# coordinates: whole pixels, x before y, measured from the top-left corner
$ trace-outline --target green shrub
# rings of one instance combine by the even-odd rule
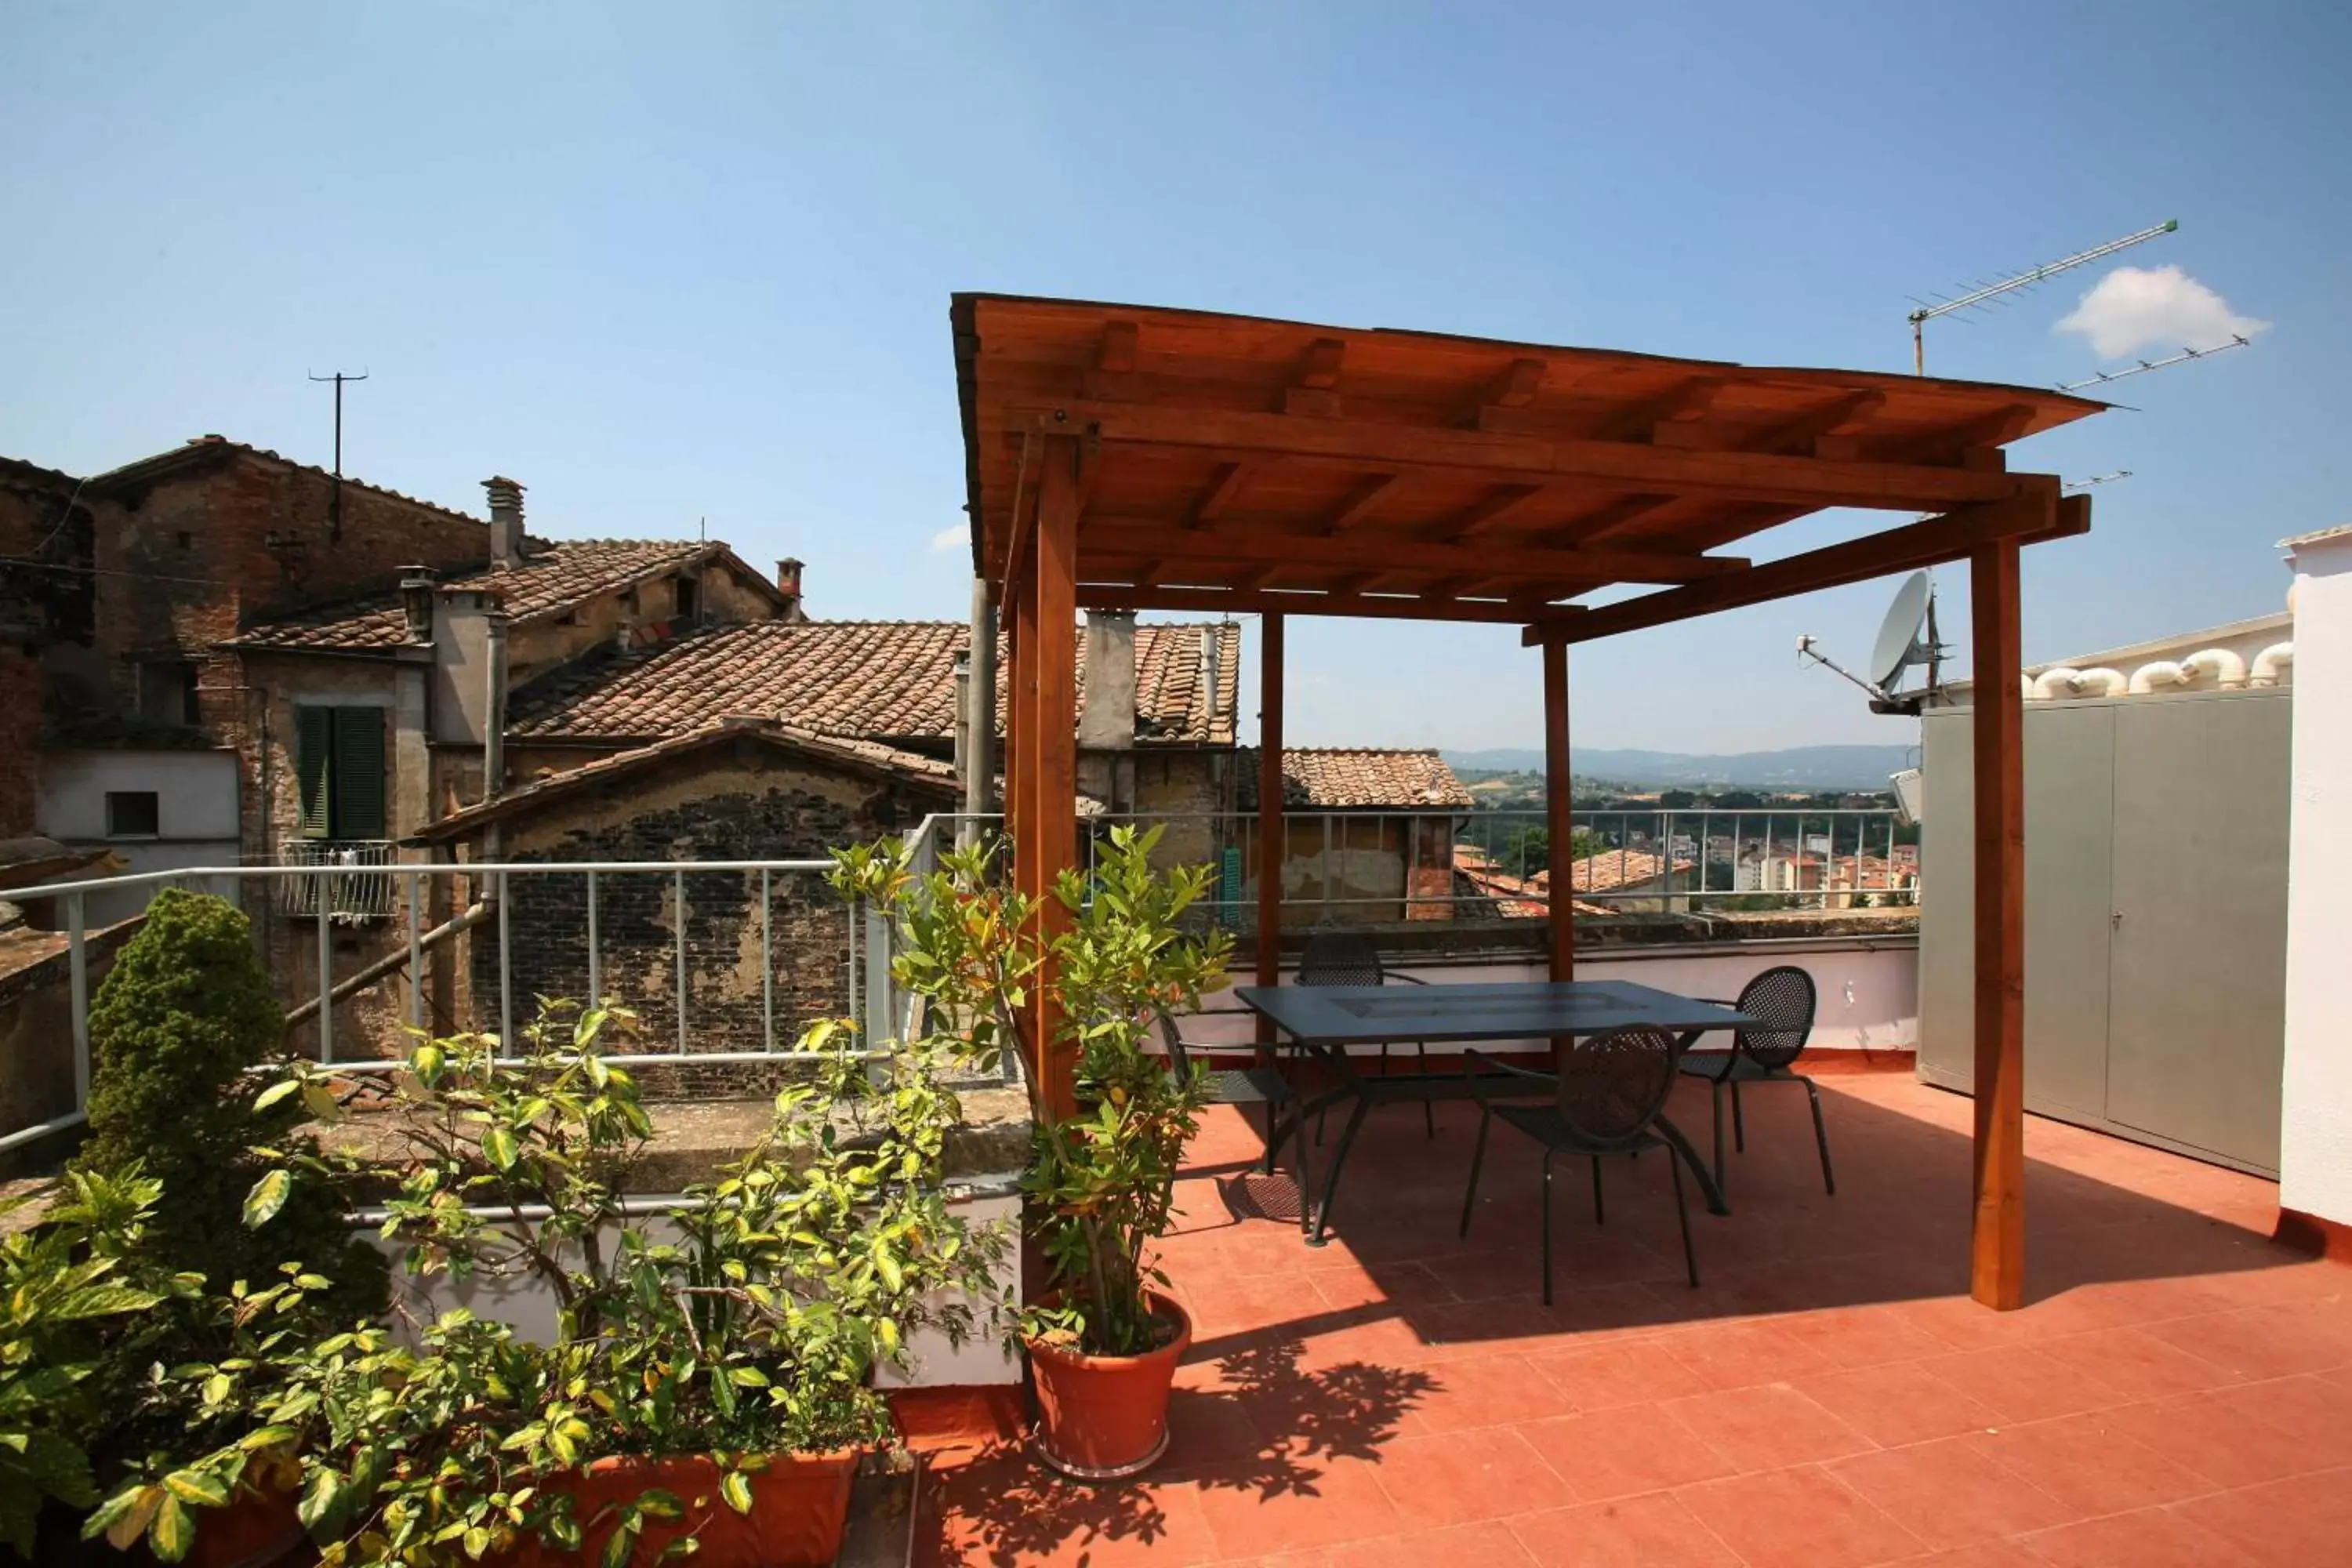
[[[89,1139],[73,1163],[79,1172],[120,1173],[136,1165],[163,1188],[148,1232],[148,1247],[166,1268],[204,1273],[216,1292],[242,1279],[263,1286],[289,1260],[336,1282],[321,1307],[340,1321],[382,1309],[385,1269],[378,1254],[353,1237],[343,1221],[346,1194],[331,1182],[298,1182],[267,1237],[256,1236],[241,1223],[242,1200],[271,1163],[253,1152],[257,1145],[285,1145],[301,1110],[293,1103],[261,1111],[239,1079],[278,1051],[285,1035],[284,1012],[255,950],[248,919],[232,904],[215,897],[166,889],[150,904],[145,925],[119,953],[91,1010],[92,1073]]]

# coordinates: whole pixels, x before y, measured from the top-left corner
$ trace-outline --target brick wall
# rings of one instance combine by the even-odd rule
[[[887,787],[869,778],[784,758],[764,746],[694,752],[652,773],[635,773],[593,796],[572,795],[505,825],[499,858],[513,862],[627,861],[824,858],[831,848],[908,830],[928,812],[949,808],[945,792]],[[688,960],[687,1014],[691,1051],[758,1051],[764,1040],[759,874],[688,871],[682,909],[670,874],[600,876],[597,915],[602,987],[641,1013],[648,1050],[672,1049],[677,1030],[677,943],[682,922]],[[847,910],[817,874],[775,874],[769,905],[776,1046],[784,1049],[808,1023],[847,1012]],[[512,878],[507,916],[514,970],[509,979],[518,1028],[530,1019],[538,994],[580,998],[587,993],[587,892],[584,876],[552,875]],[[483,927],[470,945],[463,975],[471,1014],[483,1026],[496,1027],[499,989],[495,927]],[[649,1089],[698,1095],[766,1090],[771,1075],[714,1068],[654,1075]]]
[[[29,836],[34,830],[37,795],[36,744],[41,708],[41,671],[36,657],[25,643],[0,631],[0,838]]]

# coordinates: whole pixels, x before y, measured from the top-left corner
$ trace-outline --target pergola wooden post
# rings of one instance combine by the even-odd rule
[[[1261,635],[1260,725],[1257,790],[1256,857],[1257,871],[1255,983],[1261,985],[1277,984],[1280,970],[1282,870],[1286,851],[1283,765],[1285,626],[1279,611],[1264,615]],[[1258,1015],[1255,1037],[1263,1052],[1275,1044],[1272,1020]]]
[[[1556,640],[1540,644],[1543,673],[1546,781],[1549,941],[1549,974],[1555,982],[1573,980],[1574,957],[1572,865],[1574,861],[1569,719],[1569,689],[1566,645]]]
[[[1974,807],[1974,1143],[1971,1294],[1979,1302],[2004,1310],[2024,1304],[2023,1104],[2024,902],[2022,689],[2020,617],[2020,550],[2013,538],[1981,546],[1971,557]]]
[[[1973,1295],[1995,1308],[2022,1303],[2022,752],[2017,592],[2020,546],[2086,532],[2091,505],[2049,475],[2009,472],[2005,444],[2099,411],[2104,405],[2045,390],[1849,370],[1770,368],[1068,300],[959,294],[952,308],[977,563],[1001,577],[1013,644],[1008,802],[1021,888],[1049,900],[1056,872],[1075,862],[1075,621],[1081,607],[1265,616],[1258,845],[1258,979],[1276,981],[1280,944],[1282,646],[1286,616],[1306,614],[1514,624],[1544,658],[1551,974],[1572,975],[1574,953],[1567,645],[1935,565],[1971,562],[1974,584],[1978,905]],[[1895,527],[1763,563],[1717,552],[1829,508],[1906,514]],[[1041,1109],[1067,1110],[1072,1068],[1041,1003],[1029,1027]],[[1627,583],[1662,586],[1596,607],[1579,600]],[[1048,904],[1040,927],[1059,930],[1064,912]]]

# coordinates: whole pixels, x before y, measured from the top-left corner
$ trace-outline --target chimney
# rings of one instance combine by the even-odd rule
[[[1087,612],[1084,650],[1083,706],[1079,722],[1078,745],[1083,749],[1103,751],[1133,749],[1137,720],[1136,616],[1133,611],[1091,610]]]
[[[776,584],[785,601],[785,607],[782,618],[790,621],[801,621],[806,618],[802,608],[802,577],[804,563],[797,558],[786,557],[779,560],[776,572]]]
[[[490,516],[491,563],[494,570],[506,570],[520,563],[523,534],[523,485],[509,479],[496,476],[482,482],[488,495]]]
[[[425,644],[433,641],[434,603],[434,579],[429,568],[423,565],[409,565],[402,568],[399,587],[406,626],[406,640],[412,644]]]

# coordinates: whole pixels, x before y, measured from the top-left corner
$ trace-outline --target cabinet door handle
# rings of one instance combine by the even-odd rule
[[[2120,910],[2113,910],[2110,917],[2111,921],[2111,929],[2119,930],[2124,921],[2124,913]]]

